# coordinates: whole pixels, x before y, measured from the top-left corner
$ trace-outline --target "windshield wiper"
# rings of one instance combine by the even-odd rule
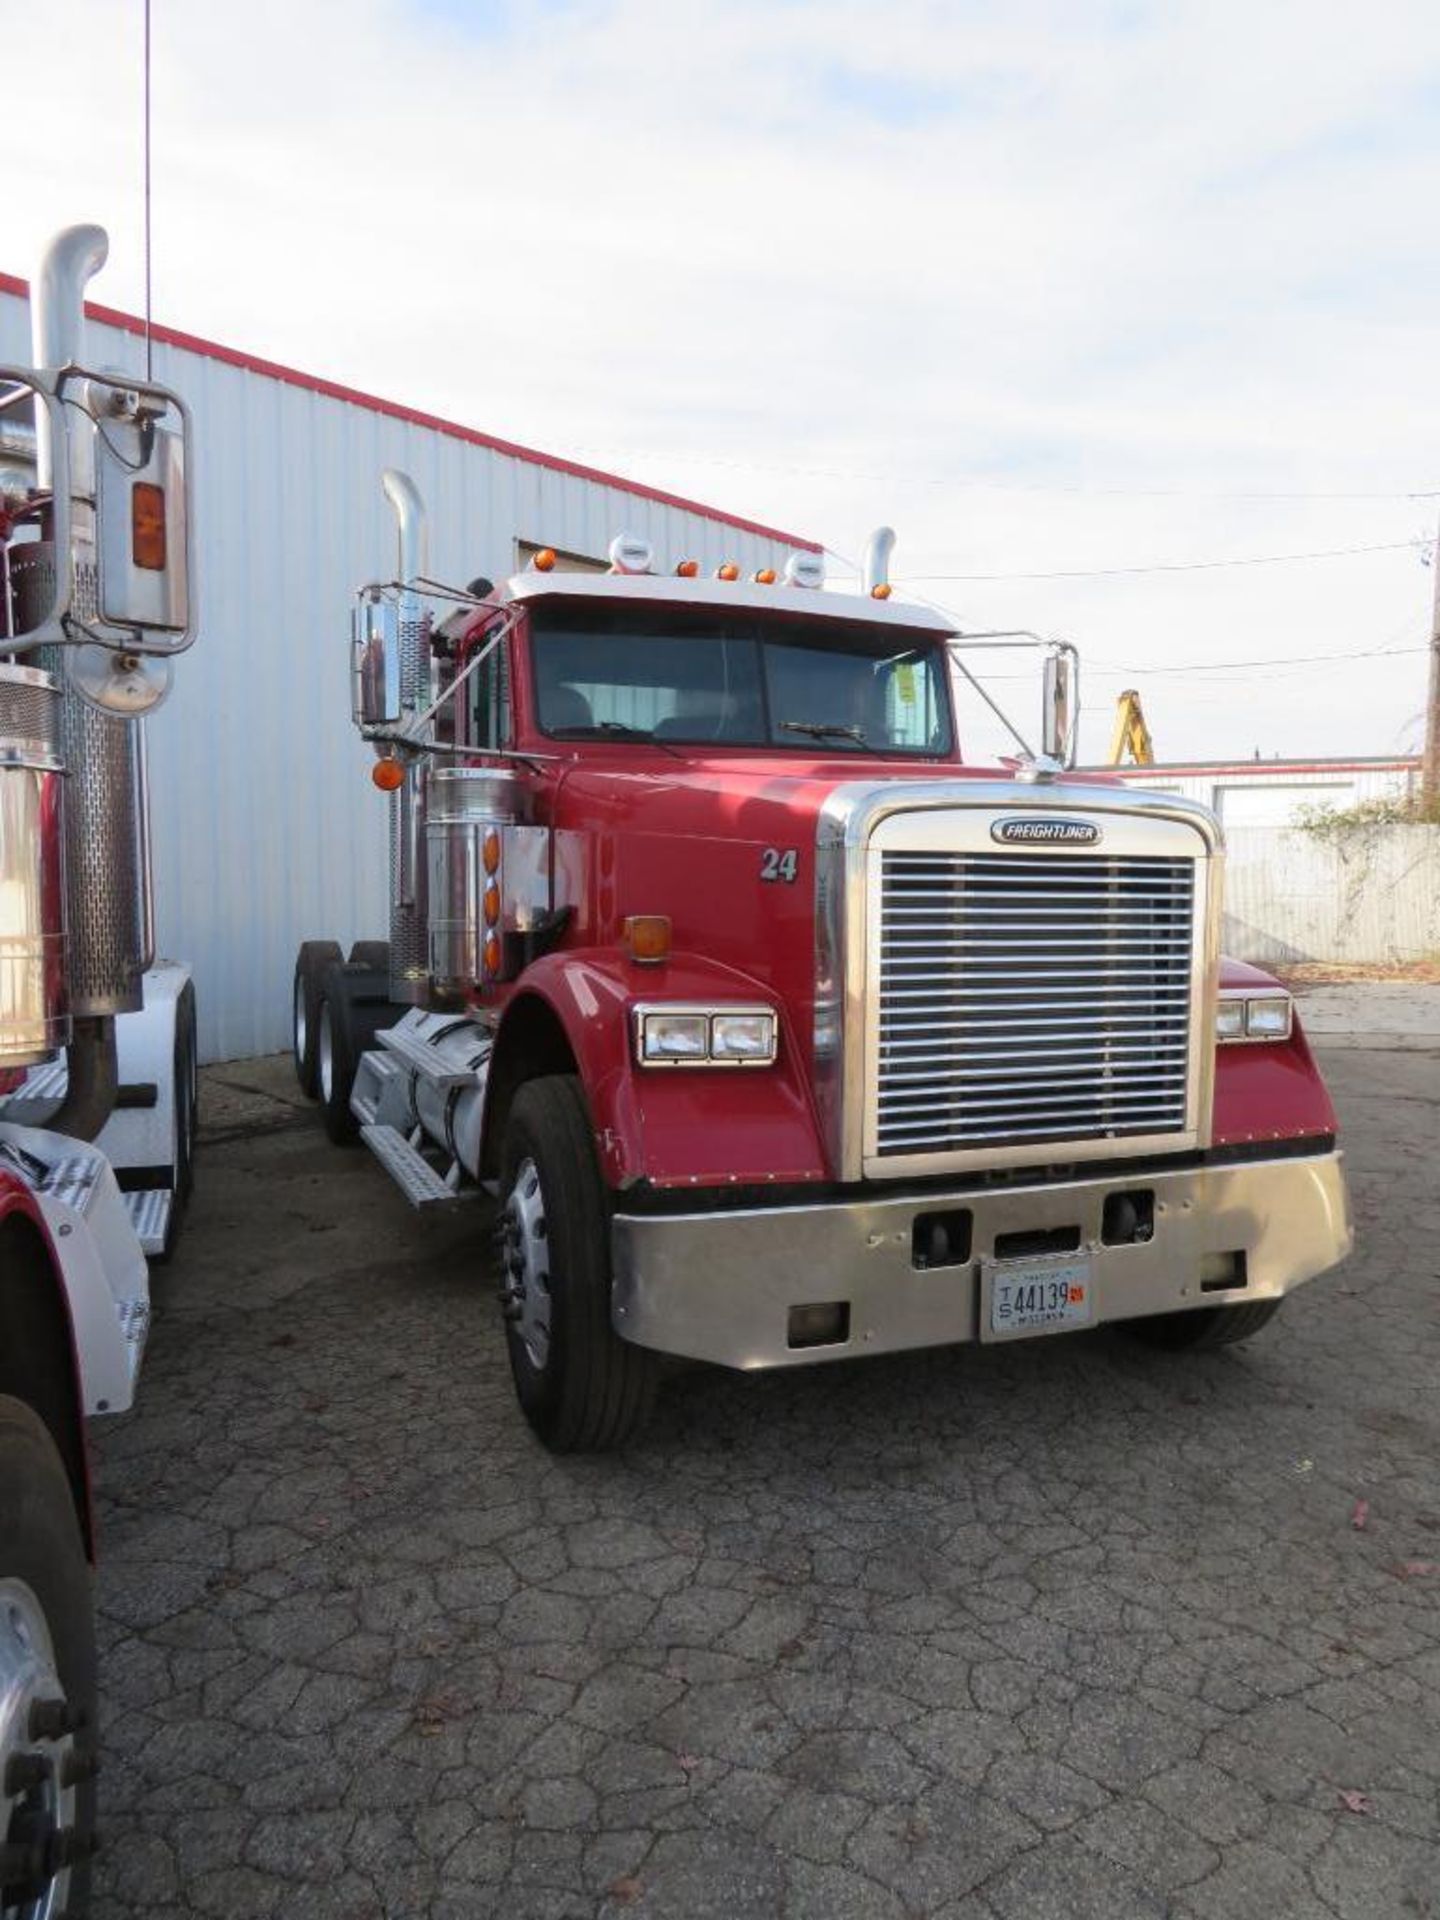
[[[783,720],[778,723],[781,730],[797,732],[816,739],[848,738],[862,745],[868,744],[865,733],[858,725],[791,720]]]
[[[676,759],[684,757],[666,742],[659,740],[651,730],[609,720],[593,722],[549,729],[551,737],[558,739],[578,739],[602,736],[644,742],[655,745]]]

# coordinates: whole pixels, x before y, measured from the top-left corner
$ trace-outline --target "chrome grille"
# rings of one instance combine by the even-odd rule
[[[893,1156],[1185,1132],[1187,1125],[1196,863],[1180,857],[886,851],[881,856],[876,1151]]]

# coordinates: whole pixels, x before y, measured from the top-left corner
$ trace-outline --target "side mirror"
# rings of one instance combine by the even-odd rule
[[[397,725],[401,717],[400,618],[395,604],[368,597],[362,598],[352,614],[352,718],[361,730]]]
[[[1047,654],[1044,665],[1042,728],[1042,754],[1060,766],[1068,767],[1074,764],[1079,714],[1078,661],[1072,647],[1061,644]]]
[[[129,387],[102,375],[78,382],[78,398],[90,418],[95,487],[100,619],[109,628],[127,630],[137,651],[178,652],[194,639],[192,509],[189,451],[190,425],[188,411],[177,396],[159,387]],[[71,416],[82,433],[88,426],[76,410]]]

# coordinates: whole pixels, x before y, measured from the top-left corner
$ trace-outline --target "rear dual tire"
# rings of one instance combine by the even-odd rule
[[[299,949],[294,972],[292,1002],[292,1057],[297,1080],[302,1091],[310,1100],[318,1097],[318,1074],[321,983],[325,968],[343,959],[342,948],[333,940],[304,941]]]
[[[177,1001],[173,1065],[173,1134],[172,1199],[163,1248],[154,1258],[158,1264],[168,1263],[176,1249],[194,1186],[195,1139],[198,1126],[198,1047],[196,1027],[196,1005],[193,983],[187,981]]]
[[[327,1137],[337,1145],[351,1144],[359,1137],[359,1123],[350,1106],[359,1059],[375,1042],[378,1032],[394,1023],[404,1009],[388,999],[388,970],[353,961],[332,961],[321,974],[316,1031],[316,1093]]]

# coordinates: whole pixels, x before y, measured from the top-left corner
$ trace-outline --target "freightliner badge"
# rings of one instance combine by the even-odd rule
[[[991,836],[998,842],[1010,844],[1078,845],[1088,846],[1098,843],[1101,837],[1100,827],[1091,822],[1066,818],[1024,816],[1002,819],[992,823]]]

